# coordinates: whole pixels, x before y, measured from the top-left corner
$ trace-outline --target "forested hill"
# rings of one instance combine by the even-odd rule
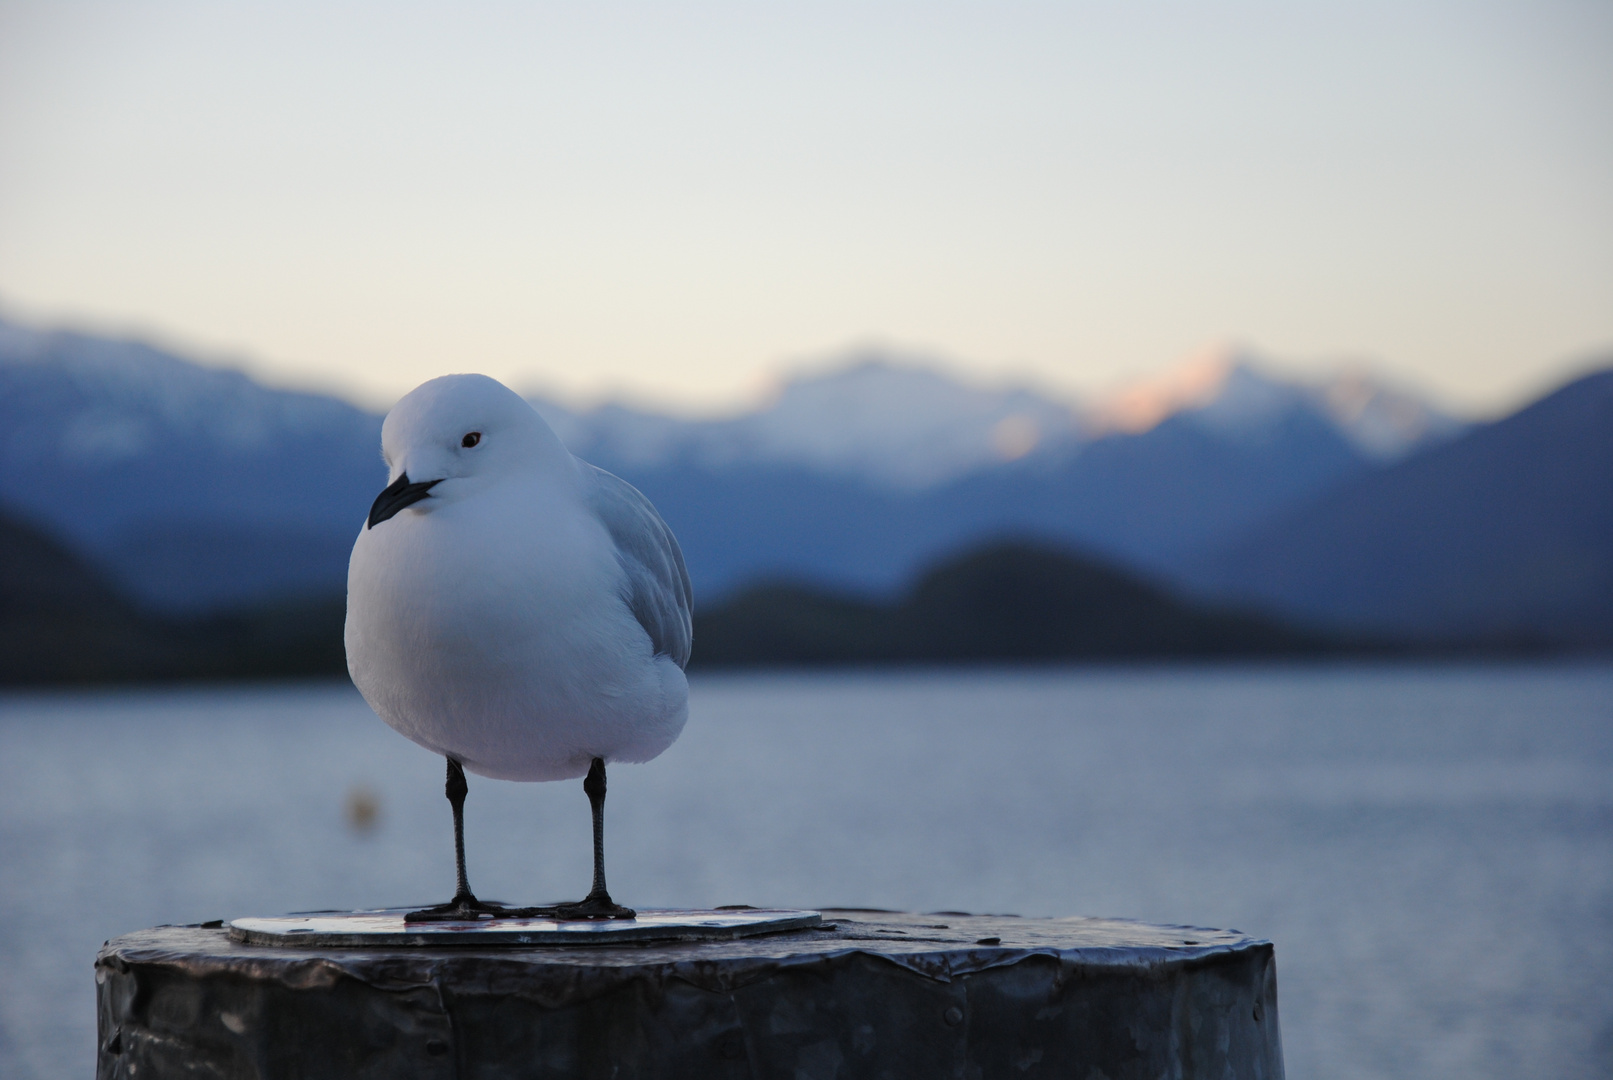
[[[698,666],[785,666],[847,664],[1035,663],[1183,658],[1318,656],[1326,654],[1378,654],[1394,651],[1390,643],[1303,630],[1251,612],[1191,603],[1158,586],[1107,565],[1065,551],[1031,543],[1005,542],[978,549],[930,568],[900,599],[882,603],[802,585],[778,584],[748,588],[716,608],[696,614],[694,663]]]
[[[106,582],[99,572],[41,531],[14,518],[0,517],[0,685],[150,681],[202,678],[250,678],[339,675],[345,672],[341,633],[346,601],[339,594],[252,608],[228,615],[190,620],[160,617],[138,609]]]

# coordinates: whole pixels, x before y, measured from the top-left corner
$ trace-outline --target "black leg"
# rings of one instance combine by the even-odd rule
[[[637,915],[634,911],[616,904],[611,899],[607,890],[604,869],[604,805],[606,793],[606,773],[603,758],[594,758],[584,781],[584,789],[590,801],[593,827],[593,881],[591,890],[584,900],[575,904],[560,905],[556,917],[563,919],[631,919]]]
[[[589,900],[598,897],[608,900],[604,869],[604,831],[603,818],[604,804],[607,791],[605,766],[602,758],[594,758],[584,781],[584,790],[590,802],[593,832],[593,877]]]
[[[506,917],[536,917],[552,915],[553,908],[509,908],[499,904],[480,901],[473,894],[468,884],[464,839],[463,812],[468,787],[461,763],[448,758],[445,792],[453,811],[456,866],[456,892],[449,902],[422,910],[408,913],[404,922],[459,921]]]
[[[453,815],[456,864],[456,891],[451,903],[457,905],[467,903],[475,904],[476,900],[468,885],[465,850],[463,812],[465,799],[468,793],[468,785],[461,765],[450,757],[447,761],[447,774],[445,793],[451,804]]]

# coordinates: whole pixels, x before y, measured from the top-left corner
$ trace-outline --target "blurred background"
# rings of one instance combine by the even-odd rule
[[[377,453],[382,415],[411,386],[446,371],[484,371],[525,394],[577,454],[628,479],[653,499],[682,542],[697,596],[691,723],[671,752],[613,783],[614,878],[626,903],[838,905],[1123,916],[1242,929],[1277,942],[1287,1067],[1298,1077],[1613,1075],[1613,516],[1613,9],[1596,2],[719,5],[0,3],[0,980],[0,1074],[79,1075],[93,1067],[93,952],[103,938],[156,923],[437,900],[451,888],[451,841],[436,760],[383,727],[346,682],[341,640],[347,551],[386,475]],[[587,878],[586,800],[570,786],[478,783],[467,812],[478,892],[524,901],[566,898]]]

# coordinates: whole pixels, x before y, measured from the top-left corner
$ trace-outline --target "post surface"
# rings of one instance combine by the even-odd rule
[[[109,941],[97,961],[99,1033],[98,1078],[199,1075],[213,1077],[608,1077],[717,1078],[942,1077],[1283,1078],[1273,947],[1235,933],[1097,919],[1036,919],[825,910],[832,927],[735,941],[585,948],[304,949],[232,943],[221,928],[163,926]]]

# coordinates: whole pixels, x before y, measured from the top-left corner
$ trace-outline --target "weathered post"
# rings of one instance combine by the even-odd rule
[[[542,943],[355,946],[284,934],[280,945],[237,924],[155,928],[109,941],[98,957],[99,1077],[410,1077],[903,1078],[1056,1076],[1116,1080],[1205,1077],[1280,1080],[1283,1074],[1272,944],[1231,932],[1098,919],[1054,919],[828,910],[821,924],[731,940],[620,942],[587,946]]]

